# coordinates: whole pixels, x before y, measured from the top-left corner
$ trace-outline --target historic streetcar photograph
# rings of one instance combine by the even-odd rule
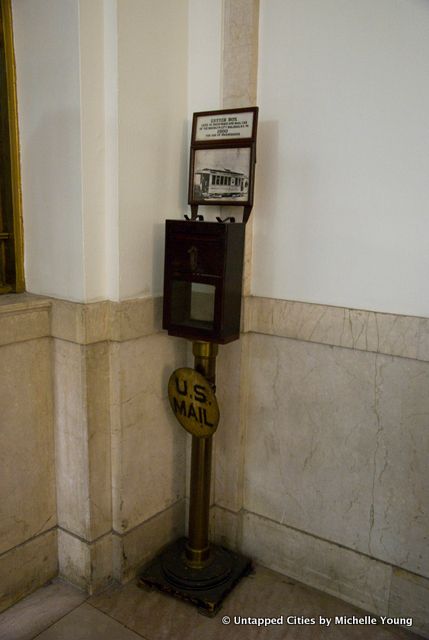
[[[202,201],[217,200],[226,200],[247,201],[249,196],[249,186],[250,152],[248,148],[198,150],[195,154],[195,161],[193,181],[193,193],[194,199]]]

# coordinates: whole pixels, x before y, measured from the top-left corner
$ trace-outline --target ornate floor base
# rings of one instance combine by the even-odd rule
[[[139,578],[140,585],[153,587],[173,596],[187,601],[197,606],[200,612],[213,617],[219,609],[224,599],[241,578],[249,574],[252,570],[251,560],[236,553],[219,546],[212,545],[210,559],[204,568],[196,569],[188,566],[185,559],[185,552],[186,538],[181,538],[167,548],[145,568]]]

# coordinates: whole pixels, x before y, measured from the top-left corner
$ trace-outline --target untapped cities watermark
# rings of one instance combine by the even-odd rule
[[[328,627],[332,625],[349,625],[353,626],[362,625],[375,625],[400,626],[411,627],[413,624],[413,617],[407,617],[370,616],[370,615],[360,616],[334,616],[330,617],[322,616],[311,617],[296,615],[283,615],[276,617],[251,617],[235,616],[231,617],[226,615],[222,617],[222,624],[227,625],[231,624],[236,625],[251,625],[261,627],[266,627],[274,625],[288,625],[295,626],[316,625]]]

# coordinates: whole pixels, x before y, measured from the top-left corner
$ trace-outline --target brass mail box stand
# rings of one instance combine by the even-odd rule
[[[225,597],[239,580],[253,569],[249,558],[209,542],[210,481],[213,437],[219,421],[219,410],[215,393],[215,374],[218,346],[239,339],[245,232],[245,225],[253,205],[253,184],[256,155],[256,130],[258,109],[252,108],[194,114],[191,148],[189,199],[192,214],[189,220],[166,220],[163,325],[170,335],[193,340],[194,368],[180,368],[171,374],[168,389],[170,404],[177,420],[192,436],[192,450],[188,538],[182,538],[170,545],[144,569],[140,577],[140,584],[156,588],[197,605],[200,611],[208,615],[215,615]],[[236,222],[234,217],[206,223],[198,212],[198,205],[220,205],[243,206],[243,222]]]

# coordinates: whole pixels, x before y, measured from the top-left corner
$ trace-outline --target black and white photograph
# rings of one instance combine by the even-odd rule
[[[243,203],[248,201],[249,197],[251,147],[238,147],[232,148],[199,149],[195,151],[193,171],[193,200],[200,202],[214,201],[218,202],[231,201]]]

